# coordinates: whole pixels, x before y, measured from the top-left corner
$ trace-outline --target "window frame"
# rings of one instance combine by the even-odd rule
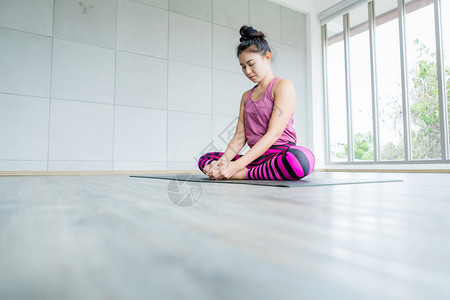
[[[321,23],[323,88],[325,129],[326,165],[350,165],[360,164],[364,165],[381,164],[403,164],[407,163],[418,164],[450,163],[448,117],[448,106],[446,93],[442,27],[441,0],[415,0],[406,4],[405,0],[398,0],[397,8],[382,14],[377,17],[375,13],[376,0],[369,1],[365,0],[347,0],[318,15]],[[420,9],[434,3],[434,13],[438,86],[441,148],[441,158],[424,160],[412,159],[410,120],[410,114],[408,82],[408,73],[406,61],[406,38],[405,17],[407,13]],[[376,49],[376,38],[375,33],[376,21],[379,25],[398,18],[401,65],[401,77],[404,143],[404,159],[393,161],[381,160],[379,140],[378,99]],[[369,33],[372,94],[373,135],[374,161],[355,161],[353,145],[353,138],[350,80],[350,62],[349,58],[350,46],[350,36],[368,27]],[[343,38],[344,46],[347,118],[347,162],[332,162],[331,159],[328,100],[327,50],[329,45],[329,40],[333,40],[333,37],[327,38],[327,23],[340,15],[343,19],[344,29],[341,39],[337,38],[335,42],[340,42]],[[349,23],[349,12],[360,5],[367,5],[368,21],[350,29]]]

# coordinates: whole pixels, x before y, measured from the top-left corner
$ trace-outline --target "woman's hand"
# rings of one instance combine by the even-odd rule
[[[228,179],[230,178],[237,173],[240,169],[236,161],[219,161],[215,164],[214,168],[212,165],[209,171],[209,178],[215,180]]]
[[[220,162],[218,161],[212,161],[210,164],[206,165],[203,169],[203,173],[208,176],[211,177],[212,175],[212,171],[216,168],[218,163]]]

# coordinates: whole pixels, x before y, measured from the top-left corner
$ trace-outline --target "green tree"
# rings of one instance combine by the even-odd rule
[[[441,157],[441,152],[440,141],[441,143],[439,116],[439,98],[438,89],[437,70],[436,53],[430,53],[430,49],[426,45],[422,44],[416,39],[415,42],[418,61],[410,73],[412,85],[409,91],[410,103],[411,123],[412,155],[414,159],[432,159]],[[450,69],[446,66],[445,70],[447,94],[447,102],[450,96],[449,91]]]
[[[404,150],[403,143],[399,143],[395,144],[391,142],[385,144],[381,152],[381,159],[384,160],[400,160],[404,159]]]
[[[374,158],[373,145],[373,136],[371,132],[366,132],[368,133],[356,133],[354,137],[354,156],[356,160],[373,160]]]
[[[411,131],[412,153],[413,159],[427,159],[440,158],[441,152],[440,139],[439,102],[436,53],[430,53],[430,49],[426,45],[422,44],[416,39],[415,41],[417,56],[417,61],[413,67],[409,74],[411,81],[409,93],[411,122]],[[373,159],[373,150],[369,149],[368,144],[372,143],[371,137],[366,134],[358,133],[355,136],[355,158],[364,160],[367,159]],[[402,160],[404,157],[404,148],[402,139],[399,134],[399,141],[396,143],[390,142],[384,145],[381,151],[381,160]],[[391,115],[391,120],[386,120],[392,122],[392,131],[400,133],[403,125],[392,121],[401,120],[397,116],[401,112],[401,108],[390,105],[388,115]],[[446,80],[447,102],[450,103],[450,68],[447,66],[444,71]],[[450,121],[446,129],[450,128]],[[450,116],[450,104],[448,108]]]

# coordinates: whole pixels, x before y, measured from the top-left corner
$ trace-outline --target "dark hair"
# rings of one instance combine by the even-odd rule
[[[250,26],[243,25],[239,31],[241,36],[239,45],[237,48],[237,56],[239,56],[242,52],[246,50],[264,55],[268,52],[272,52],[265,38],[265,34],[262,32],[257,30]]]

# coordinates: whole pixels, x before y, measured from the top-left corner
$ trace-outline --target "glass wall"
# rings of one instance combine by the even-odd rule
[[[404,136],[402,102],[401,62],[399,36],[398,12],[397,8],[398,0],[379,0],[375,2],[376,25],[376,49],[377,71],[378,101],[379,132],[380,154],[381,160],[389,161],[396,160],[402,160],[405,158],[404,151]]]
[[[411,135],[412,159],[437,159],[441,158],[441,148],[439,110],[439,100],[437,74],[436,49],[434,11],[434,5],[432,0],[423,0],[419,1],[411,0],[406,3],[406,41],[408,69],[408,87],[411,123],[410,125]]]
[[[329,163],[355,163],[429,162],[450,163],[448,145],[442,148],[441,142],[450,132],[450,122],[446,119],[442,122],[446,127],[441,129],[440,117],[448,118],[439,106],[440,100],[448,104],[448,113],[450,114],[450,27],[450,0],[376,0],[369,3],[361,0],[361,5],[352,7],[350,11],[343,6],[342,16],[326,22],[326,64],[328,124]],[[434,5],[435,1],[439,1],[442,20],[442,39],[443,51],[436,51],[436,12],[439,6]],[[444,73],[444,82],[445,92],[441,100],[439,92],[438,64],[441,60]],[[353,145],[353,156],[349,157],[348,144]],[[336,16],[336,11],[330,10],[330,19]],[[343,26],[343,19],[348,19],[349,27]],[[374,9],[373,19],[370,13],[372,4]],[[321,19],[328,20],[326,14],[322,14]]]
[[[346,94],[344,45],[343,26],[343,19],[340,17],[327,23],[327,57],[328,97],[329,135],[330,161],[334,162],[347,161],[347,132],[346,109]]]
[[[368,7],[364,5],[350,12],[349,16],[350,26],[350,52],[349,50],[350,66],[351,100],[352,106],[353,142],[354,154],[354,161],[374,161],[373,136],[372,101],[371,68],[370,47],[370,42],[368,22]]]
[[[450,17],[449,19],[450,13],[450,0],[442,0],[441,3],[441,13],[442,27],[443,43],[444,53],[443,57],[444,61],[445,73],[446,92],[448,111],[448,115],[450,115]],[[450,122],[448,122],[447,129],[447,134],[450,134]],[[450,147],[450,138],[449,140],[449,149]]]

